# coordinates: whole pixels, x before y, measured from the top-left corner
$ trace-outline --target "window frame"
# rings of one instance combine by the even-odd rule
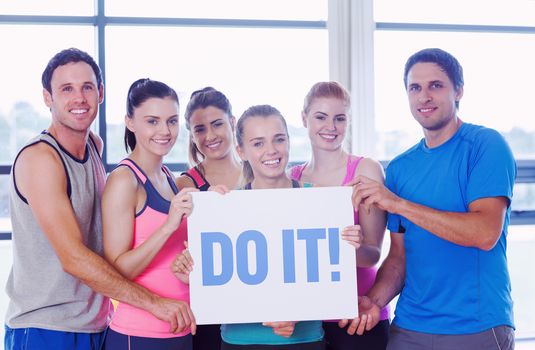
[[[507,33],[535,35],[535,26],[517,26],[495,25],[471,25],[449,24],[417,23],[381,22],[375,22],[375,31],[414,31],[423,32],[427,31],[431,32],[445,32],[449,33],[456,32],[468,32],[491,33],[502,34]],[[516,159],[517,169],[517,177],[514,183],[535,183],[535,160],[529,159]],[[510,217],[510,225],[526,225],[535,224],[535,210],[511,210]],[[388,161],[381,161],[386,168]],[[367,116],[373,120],[373,115]],[[373,46],[368,49],[373,50]]]
[[[110,26],[139,26],[194,27],[208,27],[219,28],[223,27],[242,28],[276,28],[299,29],[314,29],[327,30],[327,21],[321,20],[316,21],[306,20],[271,20],[237,19],[176,18],[154,17],[110,16],[105,15],[105,0],[93,0],[95,7],[95,16],[89,16],[17,15],[0,15],[0,25],[9,24],[26,25],[76,25],[93,26],[95,33],[95,47],[97,52],[95,58],[101,70],[103,81],[106,82],[106,28]],[[99,107],[99,112],[94,124],[94,130],[105,142],[105,149],[107,142],[106,107],[106,97]],[[182,162],[170,162],[166,164],[172,172],[181,172],[187,170],[189,164]],[[107,173],[115,168],[117,163],[108,161],[106,149],[103,150],[102,160]],[[9,175],[11,171],[11,165],[0,165],[0,175]],[[11,232],[0,232],[0,240],[11,239]]]
[[[97,52],[96,59],[102,71],[103,81],[106,81],[106,39],[105,30],[107,26],[192,26],[215,27],[258,28],[328,29],[328,21],[288,20],[221,19],[185,18],[120,17],[106,16],[104,12],[105,6],[105,0],[94,0],[95,6],[95,16],[60,16],[18,15],[0,15],[0,24],[57,25],[90,25],[94,27],[96,35],[95,39]],[[427,31],[460,32],[513,33],[535,35],[535,26],[475,25],[417,23],[376,22],[373,29],[379,31]],[[357,152],[363,143],[358,136],[363,134],[371,135],[370,130],[360,130],[374,127],[374,113],[359,113],[353,122],[358,129],[354,128],[348,137],[352,150]],[[518,172],[516,183],[535,183],[535,160],[517,159]],[[535,210],[518,211],[511,211],[511,225],[535,224]],[[106,141],[107,132],[106,127],[106,98],[99,108],[99,112],[95,125],[97,133]],[[373,105],[374,94],[359,94],[353,90],[354,106],[368,106]],[[331,53],[330,72],[338,70],[339,60],[334,58],[341,55],[336,51],[337,46],[329,43]],[[366,86],[369,76],[362,75],[351,77],[353,86]],[[188,163],[165,163],[172,171],[180,172],[188,169]],[[117,164],[107,162],[107,153],[103,152],[103,161],[106,171],[111,171]],[[364,49],[373,51],[373,30],[370,36],[363,45]],[[11,165],[0,165],[0,175],[9,175],[11,171]],[[11,239],[11,232],[0,232],[0,240]],[[363,6],[373,9],[373,0],[364,0]],[[365,29],[360,29],[361,35],[369,36]],[[387,165],[388,161],[382,160],[383,167]],[[329,15],[329,22],[336,19]],[[329,12],[333,11],[330,4]],[[358,65],[361,63],[357,62],[352,64]]]

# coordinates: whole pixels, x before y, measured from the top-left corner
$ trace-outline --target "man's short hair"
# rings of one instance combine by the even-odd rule
[[[404,77],[404,84],[407,89],[407,76],[411,68],[417,63],[435,63],[445,72],[454,85],[455,91],[464,86],[463,70],[462,67],[456,58],[448,52],[438,48],[428,48],[417,52],[410,56],[405,64]]]
[[[83,51],[76,48],[70,48],[61,51],[51,58],[42,74],[42,87],[52,94],[51,87],[51,81],[54,70],[60,66],[65,65],[69,63],[84,62],[91,66],[97,79],[97,84],[99,88],[102,83],[102,77],[101,72],[99,67],[92,57],[87,53]]]

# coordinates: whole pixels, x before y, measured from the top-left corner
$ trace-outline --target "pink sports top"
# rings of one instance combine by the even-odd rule
[[[187,238],[187,229],[186,220],[182,220],[178,229],[174,232],[144,271],[137,276],[133,281],[160,296],[189,302],[189,287],[177,279],[171,271],[171,265],[176,255],[185,248],[183,243]],[[166,220],[170,206],[170,202],[163,198],[156,190],[150,181],[140,168],[131,159],[125,159],[117,166],[126,166],[132,170],[138,181],[144,188],[146,192],[146,204],[136,215],[134,225],[132,249],[138,247],[154,233]],[[125,303],[119,303],[117,307],[111,323],[110,328],[117,332],[128,335],[155,338],[168,338],[186,335],[190,333],[189,329],[179,334],[169,333],[169,323],[160,320],[148,312]],[[174,181],[167,167],[161,167],[167,176],[168,181],[174,193],[179,193]]]
[[[357,267],[357,281],[358,295],[366,295],[373,285],[375,281],[377,270],[375,267],[363,268],[365,267]],[[363,157],[348,155],[346,174],[344,179],[341,185],[345,185],[348,183],[354,178],[357,166]],[[308,163],[304,163],[299,165],[293,166],[290,170],[290,178],[300,181],[304,170]],[[389,319],[389,308],[387,306],[381,310],[381,320]],[[358,225],[359,221],[358,211],[354,210],[354,223]]]
[[[195,166],[180,174],[186,176],[192,180],[196,188],[200,190],[201,191],[207,191],[210,186],[210,185],[199,169],[198,166]]]

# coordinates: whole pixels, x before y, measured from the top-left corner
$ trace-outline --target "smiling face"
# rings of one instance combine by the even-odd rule
[[[133,116],[125,118],[126,125],[130,131],[135,134],[136,142],[135,152],[138,152],[143,150],[159,156],[164,156],[170,151],[176,140],[179,131],[178,108],[177,102],[170,96],[165,98],[149,98],[136,108],[134,110]]]
[[[97,114],[98,110],[98,105],[102,102],[103,96],[103,87],[97,85],[96,75],[89,64],[82,62],[70,63],[58,67],[53,71],[51,82],[51,92],[45,89],[43,91],[43,95],[45,103],[51,111],[53,123],[56,128],[60,128],[80,133],[86,133]]]
[[[217,159],[221,159],[229,155],[234,144],[233,139],[233,135],[234,117],[230,117],[223,111],[218,108],[211,106],[207,106],[209,107],[196,109],[192,114],[190,118],[190,123],[191,137],[197,148],[206,158]]]
[[[261,181],[266,180],[271,181],[286,178],[285,170],[288,163],[289,153],[289,140],[288,135],[280,116],[276,115],[272,115],[267,117],[257,116],[250,116],[244,123],[243,128],[242,145],[238,146],[238,152],[243,161],[248,161],[252,169],[255,181]]]
[[[316,98],[309,104],[308,113],[302,112],[303,125],[308,129],[308,133],[311,143],[313,149],[336,150],[341,147],[346,133],[348,122],[348,111],[349,107],[343,100],[333,97]]]
[[[463,88],[455,89],[453,84],[446,73],[442,70],[440,66],[434,63],[421,62],[413,65],[407,76],[407,91],[411,112],[420,125],[427,131],[438,131],[447,127],[456,122],[456,102],[462,98],[463,92]]]

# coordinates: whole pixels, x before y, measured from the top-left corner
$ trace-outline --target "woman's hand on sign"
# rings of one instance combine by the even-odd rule
[[[224,185],[220,184],[221,185],[213,185],[208,188],[208,191],[211,191],[216,192],[223,195],[229,192],[230,192],[228,188]]]
[[[342,231],[341,238],[348,242],[351,245],[356,249],[360,248],[361,245],[363,241],[363,238],[360,225],[352,225],[345,227]]]
[[[193,260],[189,252],[188,247],[187,241],[184,242],[185,249],[181,253],[176,255],[175,259],[172,264],[171,268],[177,279],[181,281],[186,284],[189,284],[189,275],[193,268]]]
[[[286,321],[282,322],[266,322],[262,323],[263,325],[268,327],[272,327],[274,333],[278,335],[286,338],[290,337],[293,333],[295,326],[297,322],[293,321]]]

